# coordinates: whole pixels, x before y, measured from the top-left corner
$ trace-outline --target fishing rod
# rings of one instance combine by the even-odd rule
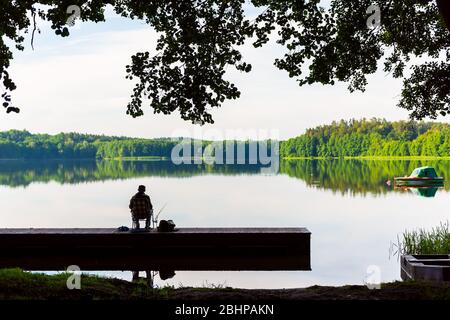
[[[153,230],[155,227],[156,225],[157,227],[158,219],[158,218],[161,213],[166,206],[167,204],[166,202],[161,208],[156,216],[153,216],[152,220],[153,226]]]

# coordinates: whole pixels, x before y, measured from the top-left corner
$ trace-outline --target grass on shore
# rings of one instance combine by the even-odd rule
[[[406,230],[402,235],[402,238],[398,242],[398,246],[400,254],[450,254],[450,237],[449,222],[447,221],[430,230],[421,229],[410,231]]]
[[[425,282],[397,282],[382,284],[381,290],[370,290],[364,286],[347,286],[337,287],[315,286],[303,289],[236,289],[224,287],[183,288],[166,287],[153,289],[147,286],[144,281],[135,283],[117,279],[82,274],[81,279],[81,290],[68,290],[66,284],[67,280],[70,274],[64,273],[53,275],[26,272],[19,269],[0,269],[0,300],[45,300],[49,299],[56,300],[107,300],[111,299],[130,300],[142,299],[163,300],[182,300],[235,299],[252,301],[265,299],[300,300],[378,300],[382,299],[395,300],[418,299],[422,300],[437,299],[450,300],[450,284]]]
[[[103,158],[103,160],[113,160],[132,161],[136,161],[143,160],[141,161],[156,160],[165,160],[169,159],[167,157],[157,156],[138,156],[134,157],[132,156],[128,156],[126,157],[119,157]]]
[[[63,272],[51,275],[41,273],[27,272],[20,269],[0,269],[0,300],[9,299],[35,299],[39,300],[44,299],[114,299],[139,299],[148,297],[157,298],[159,296],[164,297],[166,290],[155,291],[147,286],[145,283],[132,283],[118,279],[102,277],[94,275],[81,274],[81,290],[74,289],[70,291],[67,287],[67,281],[72,274]]]
[[[407,160],[450,160],[450,156],[446,157],[434,156],[357,156],[353,157],[349,156],[343,157],[283,157],[283,160],[332,160],[336,159],[353,160]]]

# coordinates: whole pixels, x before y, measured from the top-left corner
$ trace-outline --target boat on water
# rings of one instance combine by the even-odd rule
[[[401,278],[406,281],[409,280],[414,280],[444,282],[450,282],[450,255],[446,254],[429,254],[425,255],[401,255]]]
[[[417,168],[412,172],[410,176],[402,177],[394,177],[394,185],[399,187],[424,186],[443,186],[444,182],[444,178],[438,176],[434,168],[429,166],[424,166],[426,167],[421,167]]]

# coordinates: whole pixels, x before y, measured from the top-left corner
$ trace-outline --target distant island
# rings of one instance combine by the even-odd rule
[[[280,142],[280,154],[282,158],[292,159],[300,158],[389,157],[450,157],[450,125],[445,123],[406,121],[389,122],[383,119],[363,119],[346,121],[342,120],[331,124],[309,129],[302,135]],[[0,133],[0,159],[83,159],[170,158],[173,147],[183,139],[161,138],[148,139],[74,133],[60,133],[55,135],[43,134],[33,134],[25,130],[8,130]],[[202,148],[206,148],[213,141],[200,141]],[[249,141],[241,141],[237,143],[247,144]]]

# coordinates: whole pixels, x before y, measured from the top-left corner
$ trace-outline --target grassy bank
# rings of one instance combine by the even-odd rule
[[[450,157],[428,156],[361,156],[351,157],[348,156],[344,157],[283,157],[283,160],[331,160],[335,159],[354,160],[411,160],[450,160]]]
[[[146,160],[144,161],[153,160],[165,160],[169,159],[167,157],[159,156],[140,156],[134,157],[128,156],[130,157],[122,157],[102,158],[102,160],[114,160],[129,161],[133,161]]]
[[[326,299],[351,300],[361,299],[370,300],[388,299],[393,300],[418,299],[422,300],[437,299],[443,299],[450,300],[450,284],[445,284],[421,282],[396,282],[383,284],[380,290],[370,290],[363,286],[351,286],[333,287],[317,286],[301,289],[243,289],[221,288],[179,288],[167,287],[156,289],[149,288],[144,282],[132,283],[127,281],[94,276],[82,275],[80,290],[67,290],[66,283],[69,275],[63,273],[55,275],[48,275],[25,272],[19,269],[2,269],[0,273],[0,299],[28,299],[35,300],[53,299],[62,300],[82,300],[135,299],[170,300],[174,299],[191,300],[225,299],[252,300],[274,299],[293,300],[322,300]]]
[[[442,224],[429,230],[421,228],[419,229],[410,231],[406,230],[398,240],[398,252],[401,254],[450,254],[450,225],[448,221],[440,223]]]

